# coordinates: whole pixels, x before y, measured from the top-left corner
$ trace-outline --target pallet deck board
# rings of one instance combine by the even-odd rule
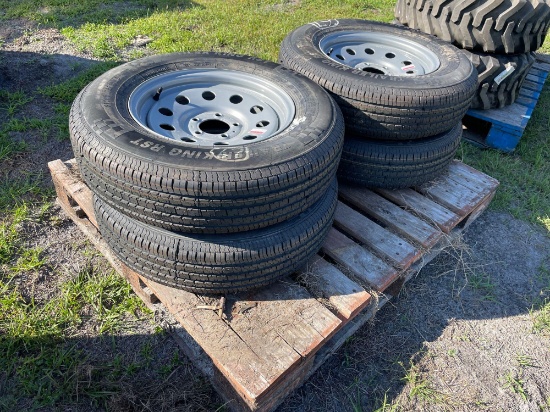
[[[448,174],[431,185],[462,194],[467,201],[446,207],[450,198],[460,202],[460,196],[441,198],[426,195],[412,189],[374,192],[362,189],[373,206],[355,203],[353,208],[343,203],[338,204],[335,224],[318,254],[294,276],[281,279],[269,288],[226,296],[225,314],[220,318],[218,311],[198,308],[216,301],[213,296],[203,296],[167,287],[144,278],[130,269],[116,257],[98,231],[92,204],[92,193],[80,179],[74,162],[52,161],[49,165],[61,207],[121,275],[126,277],[140,298],[153,310],[161,307],[175,318],[178,326],[171,329],[174,337],[183,350],[210,379],[231,410],[271,412],[293,390],[304,382],[350,336],[379,310],[399,288],[445,247],[487,207],[498,185],[497,181],[457,161],[451,164]],[[460,215],[452,211],[452,206],[463,211]],[[346,200],[345,189],[339,193]],[[385,236],[385,242],[380,242],[380,236]]]
[[[411,189],[402,189],[398,191],[385,189],[376,189],[376,192],[400,206],[406,210],[410,210],[417,215],[423,218],[426,222],[435,224],[440,229],[447,234],[456,226],[461,219],[461,217],[453,212],[440,205],[434,201]]]
[[[495,179],[483,178],[484,175],[477,174],[471,171],[475,170],[459,162],[453,162],[449,167],[448,171],[435,182],[429,182],[417,188],[418,191],[433,200],[462,217],[472,212],[476,206],[481,202],[490,194],[495,183]]]
[[[284,378],[286,374],[301,363],[304,358],[314,354],[325,340],[337,330],[342,322],[315,299],[303,288],[287,279],[283,279],[269,288],[245,296],[237,295],[233,300],[250,301],[257,303],[251,309],[232,317],[230,324],[221,319],[215,311],[195,308],[205,304],[196,294],[171,288],[148,280],[147,284],[159,296],[170,311],[211,358],[215,360],[217,366],[231,383],[250,405],[261,402],[271,388]]]
[[[337,230],[332,228],[329,233],[327,238],[322,246],[321,250],[331,258],[351,272],[358,280],[367,284],[375,290],[382,293],[399,275],[398,270],[394,268],[372,253],[356,243]]]
[[[513,104],[499,109],[482,110],[476,109],[470,109],[462,121],[467,129],[464,134],[464,138],[478,145],[495,148],[507,152],[514,150],[522,136],[543,89],[547,77],[550,70],[550,66],[547,55],[537,54],[537,59],[528,74]]]
[[[384,198],[369,190],[351,186],[341,185],[339,193],[341,197],[358,208],[363,212],[381,222],[387,227],[392,229],[404,237],[418,243],[424,248],[429,248],[436,244],[442,234],[438,229],[431,226],[422,220],[406,211]]]
[[[371,303],[372,296],[364,288],[354,281],[346,276],[337,268],[319,256],[316,255],[309,261],[305,267],[299,271],[299,275],[302,281],[308,284],[308,288],[315,297],[328,299],[331,306],[337,311],[337,315],[343,320],[349,320],[356,316],[361,310]]]
[[[339,201],[335,218],[335,226],[340,230],[348,234],[359,241],[364,244],[369,244],[377,254],[391,261],[393,265],[401,269],[405,269],[411,265],[418,257],[422,252],[408,242],[390,232],[369,219],[365,219],[363,215],[344,204]]]

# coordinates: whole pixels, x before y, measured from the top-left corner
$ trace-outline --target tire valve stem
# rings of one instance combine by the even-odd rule
[[[155,95],[153,96],[153,100],[158,101],[160,97],[161,92],[162,94],[163,88],[161,87],[159,87],[156,91]]]

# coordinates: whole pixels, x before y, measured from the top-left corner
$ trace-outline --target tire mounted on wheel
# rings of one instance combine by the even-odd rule
[[[468,60],[461,51],[449,44],[433,37],[407,28],[383,23],[360,20],[331,20],[311,23],[298,28],[289,34],[282,43],[279,58],[280,62],[291,69],[303,74],[330,91],[339,104],[346,120],[346,132],[378,139],[406,140],[431,136],[450,130],[459,122],[469,107],[476,88],[477,74]]]
[[[246,56],[212,53],[175,53],[136,60],[113,69],[98,78],[84,89],[73,103],[70,120],[71,141],[86,182],[108,206],[141,222],[175,231],[201,233],[227,233],[257,229],[282,222],[300,214],[316,203],[327,189],[337,166],[343,143],[343,121],[339,110],[327,93],[309,80],[273,63]]]

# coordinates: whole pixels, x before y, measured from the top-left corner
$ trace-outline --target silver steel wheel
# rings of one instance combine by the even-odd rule
[[[195,69],[175,71],[157,76],[139,85],[131,94],[128,102],[130,114],[143,127],[162,137],[182,141],[192,145],[203,147],[224,146],[236,146],[265,140],[275,135],[289,126],[295,116],[295,105],[290,96],[279,86],[261,77],[233,70],[209,69]]]
[[[330,34],[322,38],[319,45],[322,52],[335,62],[363,71],[385,75],[400,76],[422,75],[434,72],[440,65],[440,61],[437,55],[426,47],[407,38],[391,34],[372,32],[350,31]]]

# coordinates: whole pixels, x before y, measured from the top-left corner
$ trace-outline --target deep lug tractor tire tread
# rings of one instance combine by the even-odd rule
[[[550,3],[546,0],[398,0],[395,10],[396,17],[399,22],[408,26],[436,36],[453,43],[461,48],[489,53],[506,54],[526,53],[531,51],[535,51],[542,45],[550,24]]]
[[[306,210],[308,206],[318,200],[326,190],[336,172],[337,164],[336,162],[324,173],[314,177],[312,184],[308,186],[299,186],[258,199],[259,204],[251,204],[249,199],[219,199],[206,202],[193,198],[187,198],[146,189],[125,182],[110,176],[90,172],[84,160],[81,164],[81,170],[83,175],[95,194],[111,207],[123,214],[145,223],[172,231],[202,233],[230,233],[257,229],[282,222]]]
[[[340,110],[327,93],[305,78],[271,62],[244,56],[214,53],[176,53],[137,60],[118,67],[102,75],[83,90],[73,104],[70,117],[71,141],[75,152],[95,176],[103,176],[107,182],[119,180],[133,186],[142,188],[139,194],[154,202],[162,202],[159,193],[193,199],[195,205],[220,201],[226,215],[232,205],[253,207],[259,204],[269,205],[262,199],[273,197],[279,192],[293,194],[299,191],[312,191],[318,175],[322,176],[338,162],[343,142],[344,125]],[[268,139],[243,146],[203,148],[159,137],[138,125],[128,112],[127,103],[129,94],[142,82],[161,73],[188,68],[205,68],[235,70],[264,78],[280,87],[293,99],[296,107],[295,119],[290,126]],[[200,221],[197,231],[215,231],[219,222],[214,219],[211,224],[207,221]],[[300,213],[303,207],[290,208],[281,212],[287,217]],[[221,228],[221,232],[228,232],[226,226]],[[315,202],[315,196],[305,200]],[[251,226],[256,227],[259,221]]]
[[[472,62],[479,74],[478,81],[478,90],[472,102],[472,108],[477,109],[489,109],[500,108],[512,104],[518,95],[525,79],[536,60],[536,56],[534,52],[514,55],[500,55],[462,50]]]
[[[462,132],[462,124],[458,123],[454,128],[447,132],[432,137],[407,141],[385,141],[346,136],[343,154],[338,173],[339,178],[346,181],[368,187],[379,188],[404,188],[418,185],[432,180],[441,175],[452,161],[460,143]]]
[[[376,22],[360,20],[341,20],[329,27],[319,27],[313,24],[302,26],[290,33],[283,41],[280,49],[279,60],[283,65],[308,77],[336,96],[343,111],[348,130],[362,132],[369,130],[368,137],[386,139],[406,139],[427,137],[452,129],[465,113],[475,92],[476,82],[476,74],[471,64],[460,51],[451,45],[426,34],[403,27]],[[319,43],[324,36],[347,31],[364,31],[401,36],[420,44],[436,54],[441,59],[439,68],[428,74],[410,77],[383,75],[361,71],[338,63],[330,59],[320,50]],[[397,125],[392,118],[376,119],[377,116],[391,115],[397,111]],[[442,121],[436,117],[439,111],[446,111],[450,115]],[[358,130],[354,130],[354,125],[358,122],[365,126]],[[417,123],[424,123],[423,133],[418,131]],[[426,119],[434,119],[430,124]]]
[[[216,293],[233,292],[263,286],[298,269],[319,250],[332,224],[337,201],[337,180],[333,178],[330,188],[311,208],[294,218],[282,223],[258,230],[224,235],[181,235],[141,223],[122,214],[111,208],[95,195],[94,206],[100,231],[117,256],[131,268],[140,274],[156,282],[173,287],[199,293]]]

